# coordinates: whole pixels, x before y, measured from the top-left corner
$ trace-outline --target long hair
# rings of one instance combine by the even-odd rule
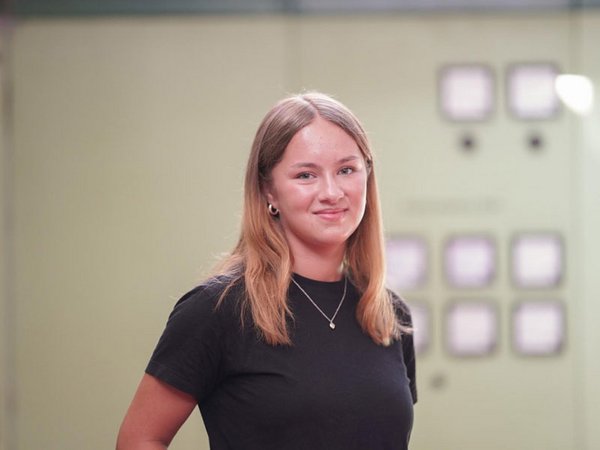
[[[244,202],[240,238],[232,253],[221,262],[218,272],[226,277],[228,287],[223,294],[221,300],[233,284],[243,278],[245,285],[245,296],[243,300],[243,310],[250,312],[253,323],[267,342],[272,345],[291,344],[287,323],[292,314],[287,301],[287,293],[292,275],[293,258],[283,231],[278,221],[268,212],[265,191],[273,169],[282,158],[285,150],[295,134],[319,117],[340,127],[356,142],[368,168],[366,210],[358,227],[348,240],[344,262],[346,273],[361,295],[356,312],[357,319],[364,331],[378,344],[388,345],[409,328],[398,321],[392,300],[384,285],[385,267],[382,224],[379,197],[374,171],[373,157],[365,131],[355,115],[341,103],[322,93],[310,92],[289,97],[280,101],[266,114],[255,135],[246,169],[244,189]]]

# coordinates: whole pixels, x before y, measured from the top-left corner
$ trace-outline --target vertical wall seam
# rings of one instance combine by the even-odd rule
[[[582,285],[581,270],[575,265],[583,261],[583,247],[581,226],[583,206],[582,192],[583,175],[581,169],[584,145],[581,135],[582,119],[570,112],[569,117],[570,121],[569,128],[570,140],[574,150],[571,159],[571,196],[573,200],[570,212],[571,220],[570,227],[573,238],[570,247],[570,259],[575,267],[570,269],[573,298],[566,300],[570,305],[567,317],[569,332],[574,342],[579,343],[585,342],[585,321],[580,320],[585,309],[585,293]],[[573,428],[574,432],[575,448],[583,450],[587,449],[586,437],[585,396],[585,346],[577,345],[572,345],[574,352],[574,363],[571,388],[574,396]],[[581,13],[576,10],[571,10],[568,15],[568,48],[570,61],[568,73],[581,73],[582,67],[581,40]]]
[[[15,288],[15,238],[14,215],[14,138],[12,67],[12,44],[13,26],[11,22],[5,19],[0,28],[2,48],[2,73],[0,81],[2,108],[2,124],[0,124],[2,144],[2,170],[3,194],[2,203],[3,213],[2,236],[4,251],[3,277],[2,332],[2,351],[4,372],[3,376],[2,397],[3,418],[2,431],[3,436],[0,441],[0,445],[4,445],[6,450],[14,450],[18,449],[17,440],[17,388],[16,365],[16,311]]]

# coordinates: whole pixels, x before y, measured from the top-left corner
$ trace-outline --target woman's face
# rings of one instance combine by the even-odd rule
[[[293,254],[297,258],[304,254],[329,252],[343,249],[347,240],[357,228],[365,212],[367,187],[367,167],[363,156],[354,140],[339,127],[317,116],[313,122],[296,133],[286,148],[281,161],[273,168],[269,185],[266,193],[268,201],[279,210],[280,221]]]

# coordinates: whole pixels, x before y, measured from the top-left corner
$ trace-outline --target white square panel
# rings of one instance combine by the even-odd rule
[[[454,287],[467,288],[476,288],[488,286],[492,281],[496,272],[496,250],[494,242],[491,238],[485,236],[475,235],[466,235],[451,238],[447,242],[444,253],[444,266],[446,278],[449,284]]]
[[[522,301],[513,311],[513,348],[519,354],[535,356],[541,356],[559,353],[563,346],[565,339],[565,324],[564,309],[561,303],[555,300]]]
[[[558,69],[555,65],[548,63],[515,64],[508,70],[508,105],[510,111],[515,118],[530,120],[540,120],[552,118],[559,112],[560,104],[555,88],[555,81],[559,73]]]
[[[484,356],[493,352],[497,346],[498,338],[498,317],[495,305],[486,301],[464,301],[455,303],[448,308],[445,319],[446,325],[446,348],[452,355],[464,357]]]
[[[403,290],[419,288],[424,284],[427,278],[428,269],[427,246],[425,240],[419,237],[410,237],[405,236],[389,238],[386,242],[386,280],[388,285],[393,289]]]
[[[440,72],[439,89],[439,100],[442,114],[447,118],[453,121],[483,121],[490,117],[494,108],[494,79],[491,69],[487,66],[475,64],[468,64],[464,65],[452,65],[444,67]]]
[[[547,288],[557,286],[564,276],[563,259],[563,247],[562,240],[557,233],[523,233],[514,238],[512,246],[512,274],[515,285],[524,288]]]
[[[424,302],[409,302],[408,305],[411,312],[413,327],[413,338],[416,354],[423,354],[429,347],[431,340],[431,320],[429,307]]]

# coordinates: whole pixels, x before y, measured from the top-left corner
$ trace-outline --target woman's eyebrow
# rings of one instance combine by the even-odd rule
[[[352,155],[350,156],[349,156],[342,158],[337,162],[340,163],[344,163],[352,161],[359,159],[360,159],[360,157],[356,155]]]
[[[316,163],[312,162],[299,162],[294,164],[290,167],[295,168],[317,168],[320,166]],[[360,157],[356,155],[351,155],[346,157],[342,158],[337,161],[338,164],[341,164],[353,161],[360,159]]]
[[[310,162],[298,162],[300,163],[296,163],[291,166],[293,168],[317,168],[319,167],[318,164]]]

